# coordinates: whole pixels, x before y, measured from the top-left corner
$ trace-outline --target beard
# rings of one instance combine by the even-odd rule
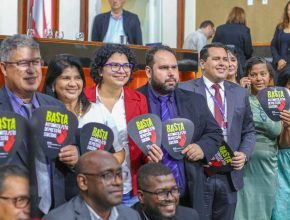
[[[165,81],[164,83],[160,83],[154,80],[154,79],[153,77],[150,83],[152,88],[159,94],[163,95],[167,95],[174,91],[177,88],[178,84],[177,80],[174,78],[170,78],[166,80]],[[174,86],[167,86],[166,83],[170,80],[174,80],[175,84]]]
[[[147,211],[146,213],[145,211],[146,216],[151,220],[175,220],[175,215],[171,217],[165,217],[163,216],[159,213]]]

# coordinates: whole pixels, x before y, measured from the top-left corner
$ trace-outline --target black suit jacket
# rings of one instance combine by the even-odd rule
[[[222,43],[226,45],[233,45],[237,48],[238,52],[238,58],[241,63],[242,67],[244,68],[246,60],[250,58],[253,52],[253,49],[251,39],[250,29],[244,25],[238,24],[224,24],[218,27],[217,27],[215,35],[212,41],[213,42],[218,42]]]
[[[135,14],[125,10],[123,10],[123,25],[125,33],[128,38],[128,43],[131,44],[142,45],[142,34],[141,30],[140,23],[138,16]],[[94,20],[93,26],[92,33],[91,37],[92,41],[97,41],[102,42],[108,30],[111,13],[112,12],[106,12],[108,13],[103,13],[96,16]]]
[[[199,216],[196,210],[195,210],[191,208],[186,207],[178,205],[176,209],[176,213],[173,220],[199,220]],[[140,202],[137,202],[132,208],[136,210],[139,214],[141,218],[141,220],[147,220],[142,209]]]
[[[273,60],[274,67],[277,68],[278,61],[281,59],[282,59],[281,54],[281,36],[283,32],[283,29],[281,27],[277,26],[275,32],[275,33],[271,42],[271,49]],[[288,60],[285,61],[289,62]]]
[[[53,183],[54,187],[53,186],[54,202],[54,207],[61,205],[65,202],[65,176],[70,170],[63,164],[57,160],[52,162],[51,166],[52,166]],[[27,152],[24,145],[20,146],[20,147],[12,161],[9,163],[14,164],[18,164],[30,169],[30,174],[32,178],[31,181],[31,192],[33,196],[34,201],[31,202],[37,206],[38,206],[39,201],[37,189],[36,174],[33,172],[35,164],[33,163],[29,163],[29,161],[34,161],[34,156],[35,156],[33,152]],[[36,92],[36,97],[41,107],[42,106],[59,106],[61,109],[66,107],[58,100],[47,95],[40,93]],[[0,91],[0,111],[13,111],[13,109],[6,91],[3,87]],[[27,146],[30,147],[32,146]]]
[[[190,120],[194,123],[195,128],[193,137],[191,143],[195,143],[199,145],[202,149],[204,153],[205,157],[203,161],[191,162],[185,159],[185,172],[188,191],[189,196],[190,200],[190,207],[196,209],[200,215],[201,219],[203,219],[202,216],[204,207],[203,202],[203,180],[204,176],[203,171],[203,166],[204,162],[209,162],[216,152],[223,139],[222,132],[208,108],[207,104],[203,96],[192,92],[176,88],[175,91],[175,100],[177,105],[178,115],[179,117],[186,118]],[[148,83],[146,85],[138,89],[142,93],[148,98]],[[150,103],[148,100],[149,112],[151,112]]]

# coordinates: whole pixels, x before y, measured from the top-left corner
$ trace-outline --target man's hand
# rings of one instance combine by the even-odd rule
[[[149,151],[148,156],[148,161],[151,162],[156,162],[156,163],[161,161],[163,157],[163,154],[162,149],[155,144],[153,144]]]
[[[286,65],[287,63],[284,59],[280,59],[277,64],[277,70],[279,71],[283,69]]]
[[[181,152],[181,154],[185,154],[188,160],[192,161],[196,161],[200,160],[204,158],[204,153],[200,146],[196,144],[189,144],[188,146],[184,148]]]
[[[235,170],[240,170],[244,167],[246,160],[246,155],[245,153],[236,151],[235,153],[234,151],[234,157],[232,159],[231,166],[233,166]]]
[[[68,166],[74,167],[77,162],[79,157],[79,154],[76,146],[72,145],[67,145],[60,149],[60,153],[58,154],[59,158],[59,160]]]

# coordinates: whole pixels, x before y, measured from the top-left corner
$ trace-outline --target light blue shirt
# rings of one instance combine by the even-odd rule
[[[125,34],[123,26],[123,15],[122,15],[117,19],[113,17],[112,12],[110,16],[109,26],[106,34],[104,38],[103,42],[110,43],[120,43],[120,36]]]

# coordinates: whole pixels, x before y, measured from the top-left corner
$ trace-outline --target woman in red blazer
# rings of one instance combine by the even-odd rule
[[[125,150],[125,160],[122,166],[123,171],[130,174],[127,179],[123,179],[124,185],[123,204],[131,206],[138,201],[136,194],[137,194],[136,175],[140,166],[148,161],[159,162],[162,158],[163,154],[161,149],[157,146],[153,144],[148,157],[143,154],[132,140],[127,134],[127,125],[130,120],[139,115],[148,113],[148,108],[145,96],[137,91],[124,87],[132,78],[132,73],[136,64],[136,58],[132,51],[127,47],[123,45],[113,44],[108,44],[101,47],[95,54],[90,74],[97,86],[85,89],[85,93],[89,100],[101,106],[102,112],[96,112],[96,114],[102,114],[106,121],[115,123],[118,131],[118,138],[119,144],[123,146]]]

